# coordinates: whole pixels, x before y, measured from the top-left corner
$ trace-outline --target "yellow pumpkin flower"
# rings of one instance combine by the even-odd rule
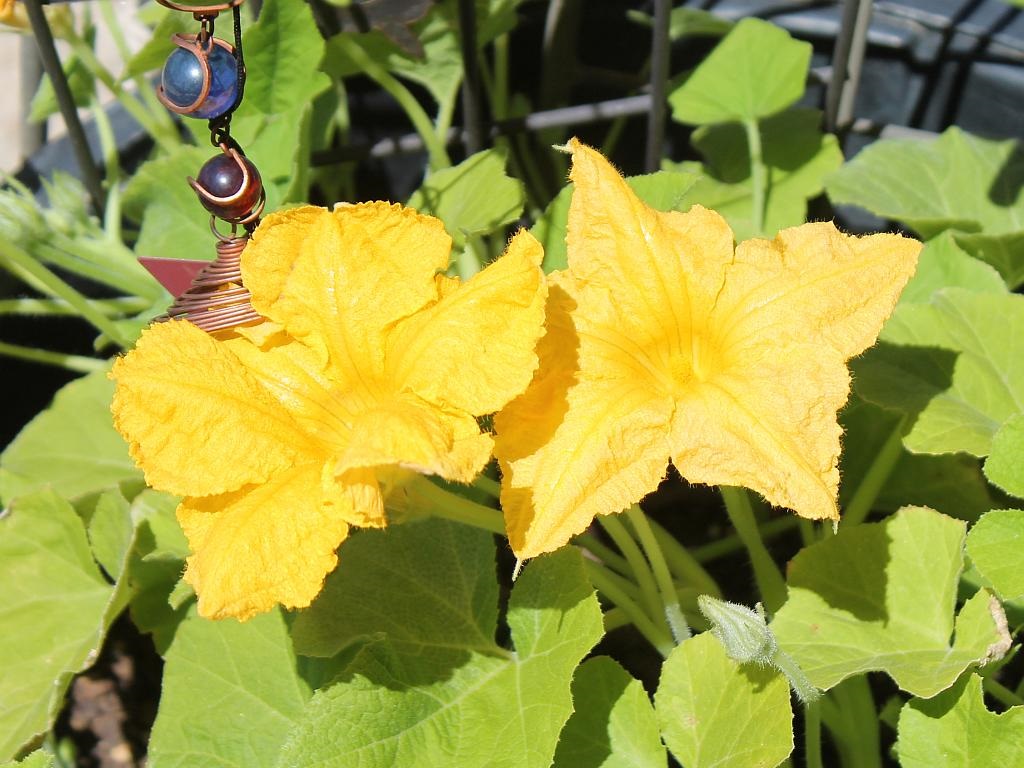
[[[551,276],[545,335],[539,345],[540,366],[529,388],[496,416],[496,452],[503,474],[501,498],[512,548],[521,560],[554,550],[587,527],[596,515],[618,513],[658,486],[670,461],[689,482],[745,486],[804,517],[837,519],[838,463],[841,430],[835,416],[848,397],[850,382],[846,361],[871,345],[915,267],[920,243],[896,235],[846,236],[829,223],[813,223],[781,231],[773,241],[754,239],[734,247],[732,232],[720,215],[696,205],[686,213],[656,211],[643,204],[603,156],[574,139],[570,143],[574,189],[568,220],[568,269]]]
[[[373,203],[327,209],[304,207],[268,216],[241,257],[243,279],[264,322],[211,336],[184,320],[154,324],[113,368],[115,423],[152,487],[184,497],[176,513],[192,548],[184,578],[197,590],[201,615],[244,619],[277,605],[308,606],[337,562],[335,552],[351,526],[384,526],[384,495],[410,470],[468,483],[488,462],[494,440],[479,429],[476,417],[496,411],[526,387],[537,364],[535,349],[542,331],[546,286],[539,266],[543,249],[527,232],[514,236],[504,255],[465,283],[444,276],[452,243],[439,221],[394,204]]]

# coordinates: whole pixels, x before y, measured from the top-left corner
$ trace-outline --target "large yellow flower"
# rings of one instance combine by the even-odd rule
[[[184,320],[159,323],[146,330],[133,350],[115,363],[114,419],[151,486],[184,497],[176,513],[192,548],[185,576],[199,596],[199,612],[206,617],[248,617],[277,605],[308,606],[336,561],[335,550],[352,526],[384,525],[383,495],[403,472],[414,471],[469,482],[489,460],[493,438],[479,429],[475,417],[496,411],[526,387],[538,362],[534,351],[542,330],[546,289],[540,268],[541,246],[526,232],[513,238],[505,255],[464,284],[441,274],[448,266],[451,241],[439,221],[399,206],[371,203],[326,210],[308,206],[267,217],[242,256],[243,277],[255,308],[268,321],[212,337]]]
[[[745,486],[807,518],[837,518],[838,461],[841,431],[835,415],[850,393],[846,361],[872,344],[914,269],[921,244],[895,235],[845,236],[830,223],[808,224],[780,232],[774,241],[750,240],[734,248],[732,232],[720,216],[697,205],[687,213],[654,211],[640,201],[620,176],[596,151],[572,140],[574,191],[568,219],[568,270],[552,276],[547,309],[547,331],[539,346],[540,367],[528,390],[496,416],[496,453],[503,471],[502,504],[512,548],[522,560],[557,548],[588,526],[596,514],[617,513],[656,488],[671,461],[690,482]]]

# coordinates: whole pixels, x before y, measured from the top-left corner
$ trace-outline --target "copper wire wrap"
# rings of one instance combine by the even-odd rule
[[[165,315],[165,319],[186,319],[204,331],[213,332],[258,321],[262,318],[252,307],[250,302],[251,294],[242,284],[240,264],[240,257],[248,241],[248,236],[220,239],[216,245],[217,257],[203,268],[193,281],[189,289],[176,299]]]
[[[207,5],[190,5],[186,3],[179,3],[172,0],[156,0],[159,4],[164,6],[173,10],[191,13],[198,19],[204,16],[211,17],[215,17],[218,13],[232,9],[242,4],[243,0],[227,0],[227,2],[215,3]]]

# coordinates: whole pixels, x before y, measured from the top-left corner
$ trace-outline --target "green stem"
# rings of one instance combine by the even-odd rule
[[[499,499],[501,487],[499,482],[484,474],[479,474],[472,483],[474,487],[495,499]]]
[[[751,172],[752,194],[752,219],[755,235],[764,235],[765,209],[766,204],[767,182],[766,166],[763,161],[761,139],[758,123],[756,119],[745,119],[743,123],[747,138]]]
[[[808,703],[804,708],[805,734],[805,765],[809,768],[823,768],[821,746],[821,719],[820,702]]]
[[[836,708],[828,707],[833,714],[825,721],[832,732],[844,766],[851,768],[881,768],[881,744],[877,711],[866,676],[861,675],[847,679],[830,690],[828,695],[836,704]]]
[[[701,563],[710,561],[742,550],[744,546],[742,539],[737,534],[730,534],[713,542],[693,548],[692,553],[694,559]],[[787,532],[798,526],[800,518],[794,515],[772,519],[759,525],[760,536],[765,539]]]
[[[61,367],[73,371],[81,373],[89,373],[107,368],[107,361],[94,358],[28,347],[0,342],[0,354],[28,361]]]
[[[665,659],[675,646],[666,629],[655,624],[643,609],[629,597],[599,564],[589,560],[584,560],[584,565],[590,579],[596,590],[621,610],[629,620]]]
[[[664,615],[677,645],[692,635],[678,602],[675,585],[663,552],[649,524],[647,516],[638,505],[634,504],[627,510],[626,515],[634,530],[649,563],[660,594]]]
[[[112,341],[123,348],[130,346],[131,342],[111,320],[93,306],[90,300],[69,285],[23,250],[0,236],[0,256],[26,274],[31,275],[34,280],[46,287],[46,293],[65,301],[74,308],[80,315],[108,337]]]
[[[869,468],[843,512],[842,521],[848,525],[855,525],[863,522],[871,511],[878,496],[903,453],[902,438],[906,420],[905,416],[899,419],[883,445],[876,454]]]
[[[793,658],[781,650],[777,650],[772,657],[772,664],[785,675],[798,699],[807,706],[821,699],[821,691],[813,685]]]
[[[77,311],[69,304],[63,300],[22,298],[16,299],[0,300],[0,315],[10,314],[44,316],[61,316],[78,315]],[[118,298],[101,300],[90,300],[97,311],[108,317],[113,317],[140,312],[148,307],[149,303],[144,300],[133,297]]]
[[[410,497],[415,499],[414,505],[416,509],[447,520],[467,525],[496,534],[505,535],[504,522],[500,511],[477,503],[441,488],[422,475],[417,475],[406,483],[405,488]]]
[[[423,141],[428,151],[430,168],[436,170],[450,166],[451,162],[444,145],[435,132],[434,126],[429,116],[410,91],[384,68],[372,59],[348,35],[339,35],[334,38],[342,53],[347,56],[359,66],[362,72],[372,79],[399,103]]]
[[[119,154],[112,126],[106,112],[99,103],[98,99],[94,94],[90,104],[99,137],[104,162],[105,174],[104,184],[106,193],[106,206],[104,210],[104,231],[111,240],[121,243],[121,196]]]
[[[1024,698],[1018,695],[1008,688],[1004,686],[991,677],[984,677],[982,682],[985,692],[1007,707],[1024,706]]]
[[[640,591],[649,616],[665,618],[662,613],[658,587],[651,569],[640,548],[617,516],[598,516],[598,521],[614,542],[616,546],[625,557],[633,573]]]
[[[627,560],[618,553],[601,542],[592,534],[585,533],[575,537],[574,541],[576,545],[593,555],[600,563],[621,574],[626,578],[635,581],[635,575]]]
[[[772,614],[779,610],[785,601],[787,593],[785,582],[778,568],[764,544],[754,517],[751,502],[745,489],[728,486],[721,486],[720,491],[725,504],[727,513],[746,549],[751,560],[755,578],[765,608]]]
[[[721,591],[719,586],[694,555],[663,527],[655,520],[649,518],[648,523],[654,534],[670,568],[675,577],[687,584],[691,585],[700,593],[721,598]]]
[[[496,120],[502,120],[507,117],[509,109],[509,35],[505,33],[497,37],[492,44],[494,67],[492,82],[493,86],[491,93],[491,106],[492,114]]]

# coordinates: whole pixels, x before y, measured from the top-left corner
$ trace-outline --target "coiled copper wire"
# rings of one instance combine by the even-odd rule
[[[241,282],[240,257],[248,241],[248,236],[219,239],[216,247],[217,257],[202,269],[187,290],[176,299],[166,313],[166,319],[186,319],[204,331],[211,332],[227,329],[261,320],[261,316],[253,309],[250,301],[251,295]]]

